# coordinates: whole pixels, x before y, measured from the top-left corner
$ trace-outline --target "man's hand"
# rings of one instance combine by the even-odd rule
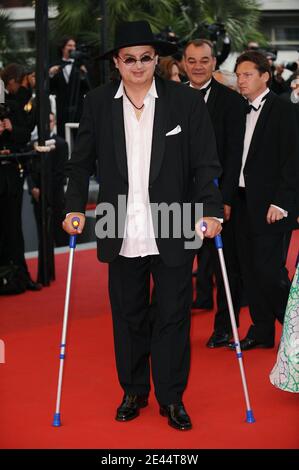
[[[49,71],[49,75],[52,76],[56,75],[59,71],[61,67],[59,66],[61,65],[55,65],[51,67],[50,67]]]
[[[282,211],[275,207],[271,206],[270,206],[267,213],[266,219],[268,224],[274,223],[284,218]]]
[[[4,129],[10,132],[12,132],[13,129],[12,124],[10,120],[11,119],[6,118],[3,120],[4,128]]]
[[[87,69],[85,65],[81,65],[80,67],[81,73],[82,71],[85,75],[86,74],[88,73]]]
[[[31,192],[32,196],[36,202],[39,202],[40,194],[40,189],[36,187],[35,187],[33,188],[32,188]]]
[[[223,209],[224,207],[224,221],[229,221],[231,216],[231,206],[224,204]]]
[[[63,229],[70,235],[74,235],[82,233],[85,223],[85,215],[81,213],[73,212],[75,213],[69,213],[66,217],[62,224]],[[79,218],[79,225],[77,229],[74,229],[73,225],[72,224],[72,220],[75,216]]]
[[[222,227],[221,223],[219,221],[212,217],[203,217],[196,223],[195,228],[197,235],[202,239],[206,237],[207,238],[213,238],[219,234],[221,233]],[[203,233],[202,229],[202,225],[204,222],[206,226],[206,229]]]

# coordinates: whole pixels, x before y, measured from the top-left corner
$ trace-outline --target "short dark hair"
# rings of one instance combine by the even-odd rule
[[[251,62],[255,64],[255,68],[259,71],[260,75],[267,72],[269,74],[269,78],[267,82],[267,86],[270,86],[271,82],[272,74],[271,67],[268,60],[264,54],[260,52],[251,50],[243,53],[238,57],[236,62],[235,69],[236,72],[238,65],[246,61]]]
[[[58,45],[59,52],[62,53],[63,48],[65,47],[68,42],[68,41],[73,40],[76,44],[77,42],[74,36],[65,36],[63,37],[62,37]]]
[[[212,57],[216,57],[215,48],[213,42],[208,39],[202,38],[198,39],[195,39],[188,41],[184,48],[183,54],[185,55],[186,50],[188,47],[188,46],[192,45],[196,47],[200,47],[204,45],[208,45],[210,47],[212,55]]]
[[[1,72],[1,77],[5,85],[6,86],[11,79],[15,79],[16,82],[21,83],[24,77],[25,73],[25,69],[22,64],[12,63],[6,66]]]

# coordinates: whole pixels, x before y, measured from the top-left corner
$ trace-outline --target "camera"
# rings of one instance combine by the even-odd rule
[[[77,65],[81,66],[82,65],[86,63],[90,58],[88,51],[88,47],[84,44],[82,44],[78,46],[77,49],[71,51],[69,55],[69,58],[74,59]]]
[[[282,65],[287,69],[291,71],[292,72],[296,72],[298,69],[298,63],[296,62],[284,62]]]
[[[155,37],[156,39],[165,41],[177,44],[179,43],[179,38],[170,26],[168,26],[163,30],[159,32],[161,33],[156,34]]]
[[[219,38],[225,35],[226,33],[225,26],[223,23],[215,22],[217,23],[210,24],[204,23],[204,25],[203,25],[207,32],[208,32],[209,38],[212,42],[217,42]]]
[[[277,63],[277,56],[276,52],[268,51],[266,51],[266,52],[260,49],[260,51],[266,55],[267,59],[272,61],[273,64],[275,61],[275,65],[280,65],[284,67],[286,69],[291,71],[292,72],[296,72],[298,69],[298,63],[296,62],[289,62],[285,61]]]

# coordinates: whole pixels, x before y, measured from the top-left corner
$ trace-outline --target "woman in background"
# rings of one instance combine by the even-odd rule
[[[180,75],[180,71],[179,66],[177,62],[173,57],[169,56],[170,57],[166,57],[160,58],[158,66],[158,73],[162,78],[179,82],[181,82]]]

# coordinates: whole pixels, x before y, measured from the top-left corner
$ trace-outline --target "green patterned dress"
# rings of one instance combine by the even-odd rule
[[[270,380],[273,385],[283,390],[295,393],[299,393],[299,264],[297,261],[297,267],[290,291],[287,305],[283,327],[283,331],[282,335],[276,363],[270,374]]]

